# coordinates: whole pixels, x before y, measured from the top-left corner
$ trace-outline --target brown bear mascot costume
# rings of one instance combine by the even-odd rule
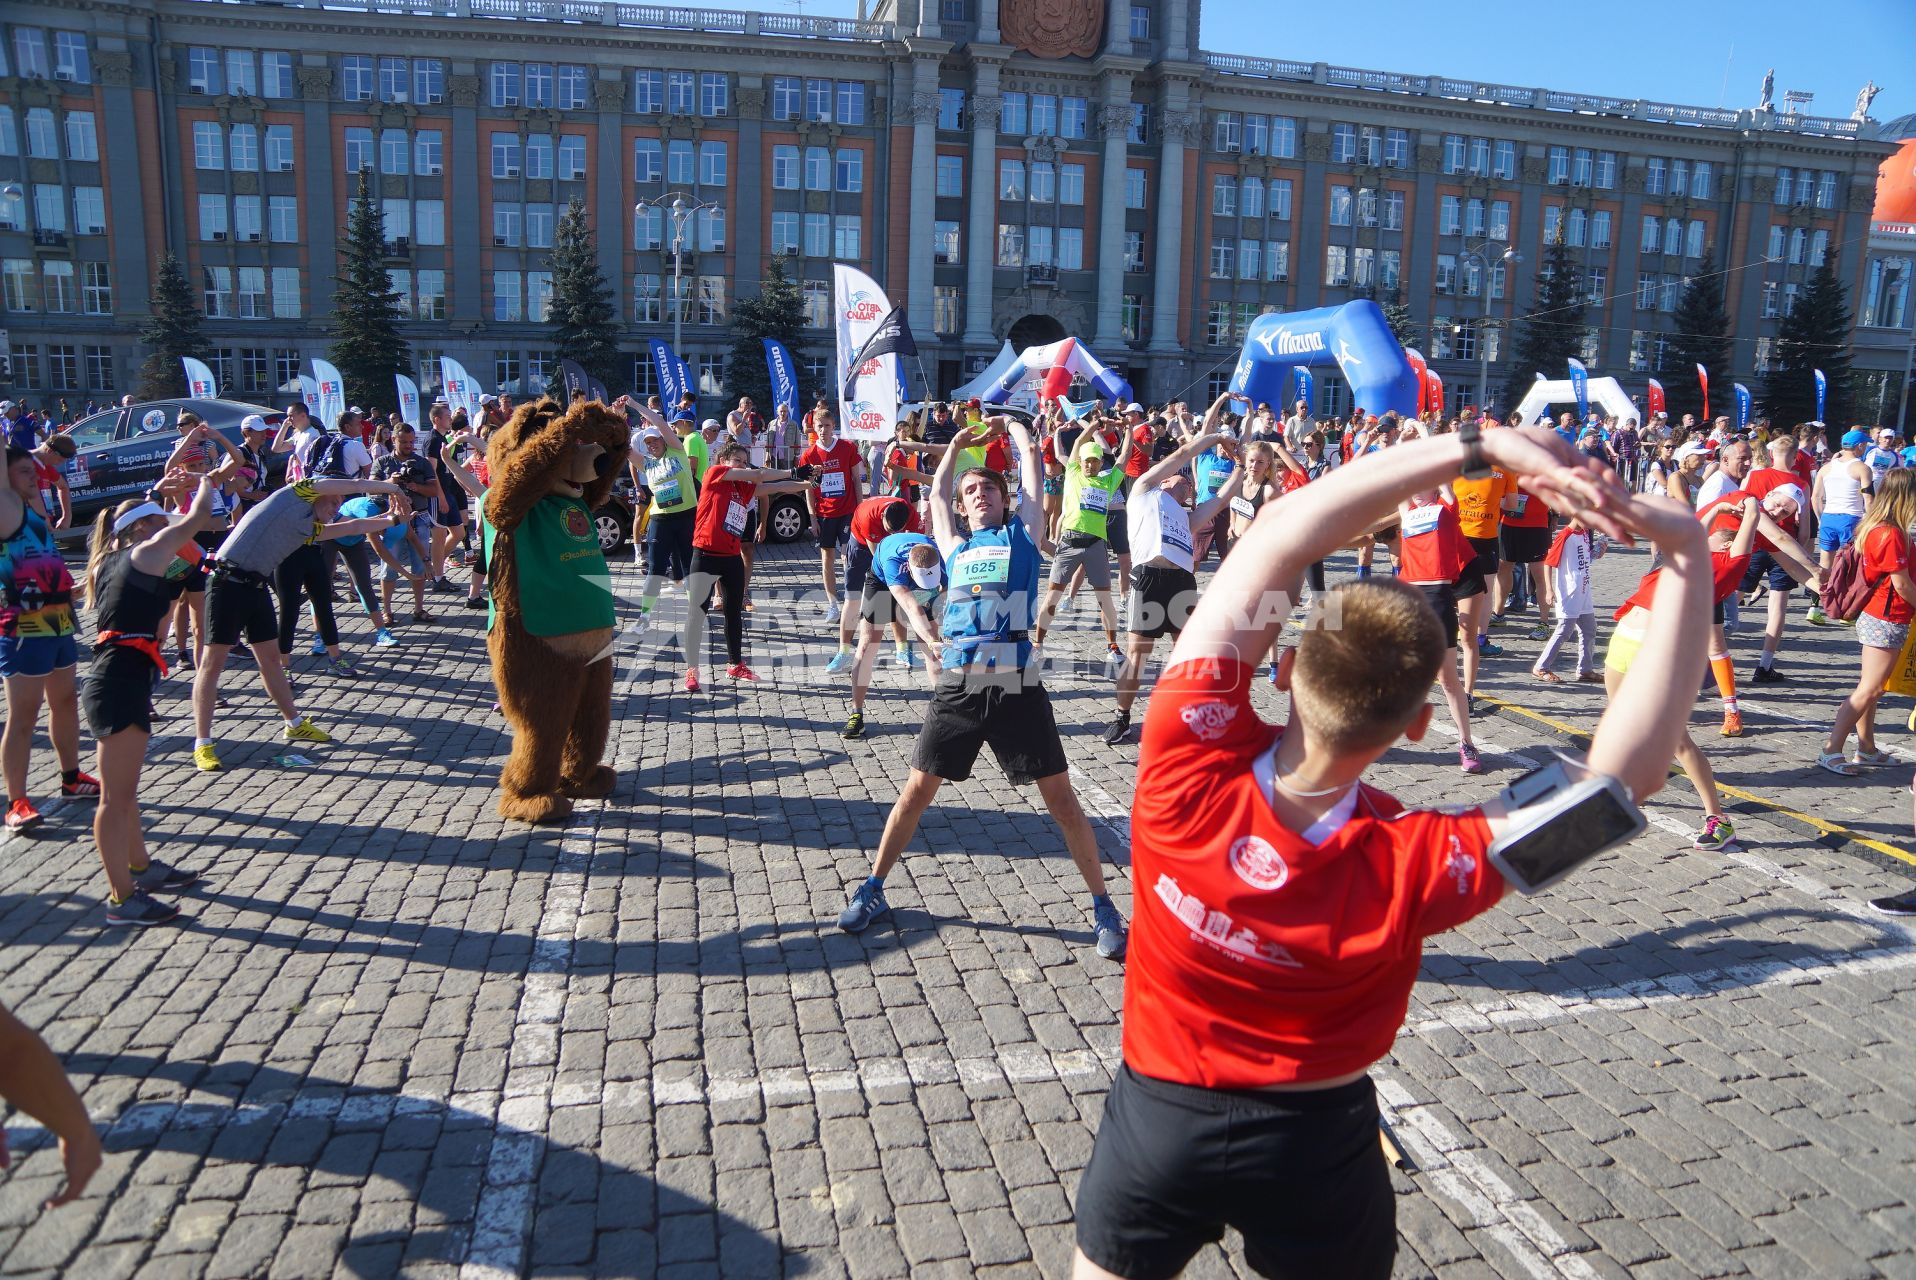
[[[550,398],[523,405],[490,438],[486,452],[491,482],[482,504],[483,536],[491,590],[487,641],[500,705],[513,734],[511,753],[501,773],[498,812],[505,818],[535,823],[563,821],[572,811],[572,798],[603,798],[614,789],[615,771],[601,763],[609,732],[613,670],[610,648],[616,619],[609,575],[591,513],[605,500],[627,457],[628,439],[624,416],[600,403],[579,401],[567,409]]]

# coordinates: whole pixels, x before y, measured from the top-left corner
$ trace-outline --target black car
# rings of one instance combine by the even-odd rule
[[[63,539],[84,536],[99,511],[145,491],[161,478],[165,463],[180,439],[177,424],[181,412],[191,411],[235,444],[241,443],[240,422],[255,413],[276,429],[284,414],[269,407],[229,400],[181,398],[111,408],[78,421],[68,432],[78,449],[64,469],[75,507],[71,527],[60,534]],[[274,474],[283,472],[286,454],[268,460]]]

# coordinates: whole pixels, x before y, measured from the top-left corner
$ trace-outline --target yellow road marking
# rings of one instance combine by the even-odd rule
[[[1719,778],[1716,784],[1720,792],[1733,798],[1791,819],[1827,836],[1836,837],[1916,868],[1916,852],[1874,838],[1724,782]],[[1589,733],[1568,723],[1504,699],[1478,692],[1479,700],[1547,727],[1556,732],[1588,743]]]

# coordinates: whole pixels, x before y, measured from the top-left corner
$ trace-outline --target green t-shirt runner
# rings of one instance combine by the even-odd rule
[[[1081,533],[1100,539],[1108,538],[1107,511],[1111,509],[1113,496],[1123,484],[1125,477],[1120,469],[1108,466],[1096,476],[1086,475],[1079,458],[1074,457],[1066,466],[1061,527],[1065,531]]]
[[[615,617],[610,578],[590,511],[581,499],[551,494],[535,505],[512,534],[520,612],[527,633],[538,636],[559,635],[615,626]],[[489,520],[482,520],[484,549],[489,563],[495,563],[497,532]],[[488,598],[488,631],[495,624],[497,612]]]
[[[701,432],[695,430],[682,438],[683,451],[691,462],[693,478],[695,482],[701,482],[709,461],[709,447]]]
[[[645,485],[652,493],[651,515],[655,516],[693,510],[697,500],[694,466],[685,449],[676,444],[668,444],[664,453],[656,459],[641,455]]]

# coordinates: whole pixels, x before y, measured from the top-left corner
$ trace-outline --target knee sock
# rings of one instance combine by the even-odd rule
[[[1728,653],[1717,653],[1710,656],[1710,666],[1722,699],[1725,712],[1737,711],[1736,678],[1732,661]]]
[[[1367,579],[1371,576],[1371,566],[1360,564],[1357,568],[1357,575],[1360,580]]]

